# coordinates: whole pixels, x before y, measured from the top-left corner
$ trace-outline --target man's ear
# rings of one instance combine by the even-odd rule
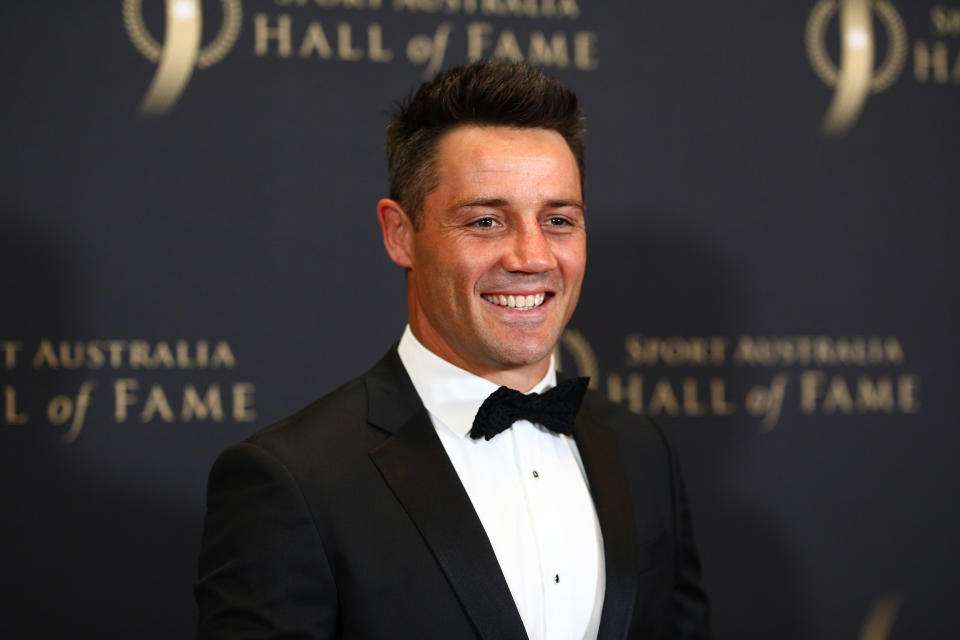
[[[390,259],[400,266],[409,269],[413,268],[413,259],[414,229],[410,218],[399,203],[390,199],[382,199],[378,202],[377,209],[378,217],[381,227],[385,247]]]

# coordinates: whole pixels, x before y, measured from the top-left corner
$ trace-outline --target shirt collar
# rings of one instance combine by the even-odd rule
[[[398,346],[398,354],[425,408],[444,426],[461,438],[466,437],[471,429],[475,415],[486,398],[498,388],[496,384],[456,366],[430,351],[413,335],[408,323]],[[545,376],[528,393],[540,393],[557,385],[553,355]]]

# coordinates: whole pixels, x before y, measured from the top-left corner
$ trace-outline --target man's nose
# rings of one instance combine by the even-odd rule
[[[537,273],[552,270],[558,265],[550,243],[539,223],[518,226],[511,235],[510,246],[504,257],[504,268],[511,272],[518,272]]]

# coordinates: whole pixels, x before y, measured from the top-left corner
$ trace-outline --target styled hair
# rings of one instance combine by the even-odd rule
[[[533,65],[507,61],[483,59],[442,72],[421,86],[405,100],[396,105],[386,129],[386,152],[388,165],[390,198],[398,202],[411,218],[414,227],[418,229],[425,198],[438,184],[436,161],[437,147],[444,134],[462,125],[498,126],[551,129],[558,132],[567,143],[578,165],[582,188],[584,176],[584,120],[574,92]]]

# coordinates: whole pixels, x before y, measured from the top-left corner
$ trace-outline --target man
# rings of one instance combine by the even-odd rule
[[[583,379],[557,382],[551,353],[576,306],[586,263],[582,121],[575,94],[531,66],[482,60],[441,74],[399,107],[386,131],[391,198],[379,201],[378,215],[388,256],[406,270],[409,324],[398,345],[366,374],[221,455],[211,473],[197,593],[201,638],[707,638],[707,612],[682,484],[671,447],[658,427],[588,392]]]

